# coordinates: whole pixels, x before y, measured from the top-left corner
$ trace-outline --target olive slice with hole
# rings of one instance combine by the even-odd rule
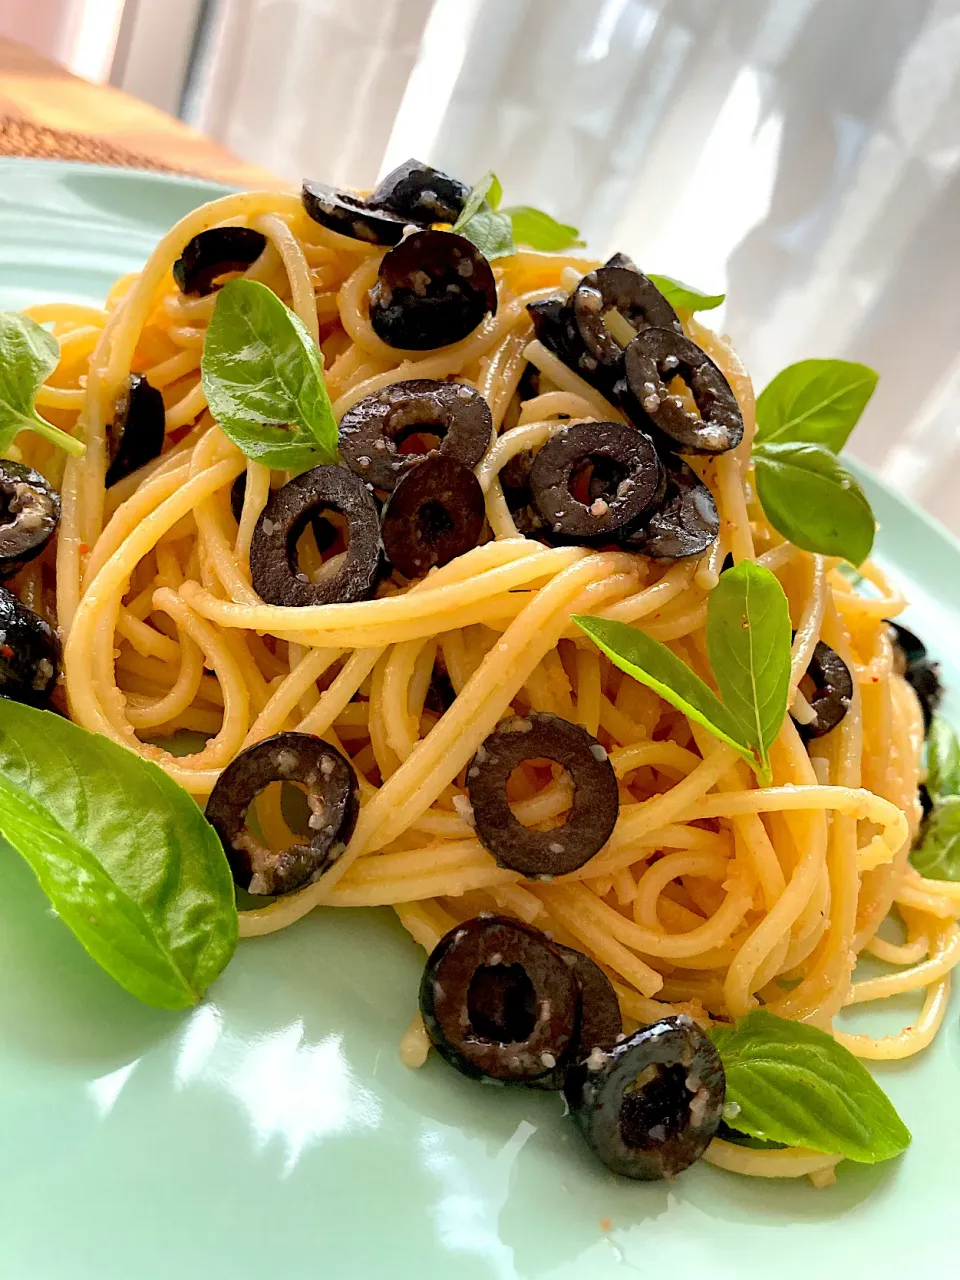
[[[572,311],[580,337],[589,353],[602,365],[618,368],[623,364],[624,347],[607,327],[605,315],[614,310],[636,331],[653,326],[683,333],[675,311],[650,280],[636,269],[624,266],[604,266],[584,276],[572,295]]]
[[[617,778],[603,746],[582,727],[550,713],[532,713],[503,721],[479,748],[467,770],[466,785],[479,839],[501,867],[519,872],[530,879],[548,879],[579,869],[603,847],[613,831],[620,810]],[[514,770],[523,762],[544,759],[557,763],[569,773],[574,788],[571,808],[563,825],[543,831],[523,825],[513,813],[507,796],[507,785]]]
[[[353,765],[334,748],[314,735],[283,731],[241,752],[221,773],[206,805],[206,816],[221,838],[236,884],[255,895],[283,895],[319,878],[343,852],[354,830],[359,810],[359,790]],[[265,847],[248,826],[248,807],[267,786],[275,782],[298,783],[305,788],[309,815],[310,840],[278,851]]]
[[[387,208],[374,208],[362,198],[322,183],[305,180],[302,186],[301,199],[304,210],[311,219],[326,228],[349,238],[376,245],[395,245],[402,239],[408,220],[393,213]]]
[[[527,305],[537,339],[569,368],[606,395],[614,396],[617,385],[622,381],[622,361],[609,366],[602,365],[586,347],[580,335],[568,296],[538,301]]]
[[[715,455],[729,451],[739,444],[743,435],[743,419],[737,400],[723,373],[710,357],[684,335],[667,328],[652,327],[640,332],[624,352],[624,381],[620,386],[622,402],[635,423],[645,430],[651,423],[666,438],[671,449],[681,453]],[[700,416],[685,407],[680,397],[670,391],[668,384],[679,375],[689,387]]]
[[[893,633],[894,653],[894,670],[906,680],[914,690],[920,704],[924,721],[925,732],[929,732],[932,719],[942,700],[943,692],[938,663],[929,659],[925,645],[913,632],[897,622],[886,620]]]
[[[814,689],[807,699],[817,718],[813,722],[798,726],[803,737],[809,739],[821,737],[833,730],[843,719],[852,703],[854,688],[850,671],[839,655],[822,641],[817,641],[806,674],[813,683]]]
[[[348,470],[339,466],[321,465],[292,479],[270,497],[255,526],[251,542],[250,559],[252,587],[265,602],[276,605],[298,607],[368,599],[375,590],[381,559],[380,527],[376,502],[366,486]],[[343,515],[347,525],[347,548],[338,571],[313,584],[296,566],[296,544],[309,523],[327,510]]]
[[[531,471],[531,489],[536,507],[549,530],[573,540],[592,540],[610,536],[625,526],[637,522],[658,505],[665,492],[665,474],[652,440],[642,431],[614,422],[583,422],[561,429],[544,444],[535,457]],[[589,492],[595,474],[602,482],[602,493]],[[577,494],[581,484],[585,487],[582,497]]]
[[[666,472],[666,492],[662,503],[652,516],[631,529],[623,530],[617,539],[624,548],[661,560],[675,560],[702,555],[715,541],[719,532],[719,517],[715,501],[709,489],[682,459],[669,456],[662,458]]]
[[[427,225],[434,223],[454,223],[462,211],[470,190],[466,184],[418,160],[411,158],[387,174],[380,182],[366,202],[371,206],[387,209],[406,221]]]
[[[455,459],[439,453],[427,457],[401,478],[383,509],[381,527],[385,553],[391,565],[407,578],[418,578],[434,566],[441,567],[476,546],[483,530],[485,511],[483,491],[473,471]]]
[[[45,620],[26,606],[8,588],[0,587],[0,696],[32,705],[42,705],[53,691],[60,670],[61,648],[56,632]]]
[[[595,1050],[568,1070],[565,1093],[571,1114],[594,1153],[612,1172],[638,1180],[673,1178],[700,1158],[714,1137],[721,1120],[725,1096],[725,1076],[719,1055],[709,1038],[688,1015],[674,1015],[642,1028],[607,1051]]]
[[[431,350],[458,342],[476,329],[488,314],[497,313],[496,283],[489,262],[466,237],[448,231],[426,230],[412,233],[385,254],[380,264],[378,280],[370,294],[370,320],[376,334],[393,349]]]
[[[58,526],[61,508],[59,495],[40,473],[21,463],[0,458],[0,579],[10,578],[43,551]]]
[[[113,421],[107,426],[107,442],[109,462],[104,483],[108,488],[160,455],[165,441],[165,409],[161,392],[152,386],[143,374],[130,374],[126,387],[117,400]]]
[[[241,227],[217,227],[199,233],[187,243],[172,269],[174,279],[182,294],[190,296],[205,296],[217,290],[216,279],[230,272],[244,271],[258,259],[267,244],[265,235],[251,228]]]
[[[580,1021],[577,1036],[568,1053],[548,1075],[532,1083],[542,1089],[561,1090],[564,1086],[567,1071],[571,1063],[586,1057],[596,1048],[604,1050],[612,1048],[622,1037],[622,1016],[619,1003],[614,987],[603,971],[592,959],[578,951],[555,942],[554,945],[572,968],[580,993]]]
[[[311,519],[310,524],[318,550],[321,554],[330,549],[337,541],[338,531],[335,525],[324,516],[318,516]],[[245,470],[237,476],[231,487],[230,498],[231,511],[238,525],[242,518],[246,490],[247,474]]]
[[[392,384],[362,399],[344,414],[339,426],[340,451],[347,465],[361,478],[383,491],[392,491],[400,477],[426,457],[450,456],[470,469],[479,463],[490,444],[493,431],[492,417],[486,401],[480,393],[466,384],[425,379],[413,379]],[[439,437],[438,443],[425,451],[410,453],[400,451],[402,445],[415,435]]]
[[[497,916],[481,916],[454,927],[441,939],[427,961],[420,985],[419,1003],[427,1033],[443,1059],[467,1076],[508,1081],[529,1081],[545,1076],[565,1057],[577,1033],[580,998],[575,974],[557,948],[538,930],[515,919]]]

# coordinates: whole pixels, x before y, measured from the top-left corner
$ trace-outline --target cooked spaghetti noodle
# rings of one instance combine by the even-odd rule
[[[247,937],[281,929],[317,906],[392,906],[413,938],[429,951],[454,924],[485,910],[513,914],[592,956],[613,979],[626,1016],[645,1023],[670,1010],[737,1018],[761,1001],[775,1013],[828,1027],[843,1007],[922,989],[924,1008],[914,1025],[887,1039],[836,1033],[861,1058],[890,1060],[916,1053],[930,1042],[945,1014],[951,969],[960,957],[960,886],[924,880],[906,861],[920,816],[917,799],[923,728],[917,697],[895,670],[886,619],[906,603],[875,565],[862,570],[877,591],[871,599],[853,590],[835,563],[787,544],[766,522],[750,477],[755,404],[750,379],[727,341],[682,313],[685,332],[720,365],[736,395],[747,430],[737,450],[693,465],[717,499],[720,535],[704,557],[667,566],[626,552],[544,546],[519,534],[497,476],[512,455],[537,447],[572,420],[625,421],[616,407],[534,339],[526,308],[594,264],[524,251],[495,262],[499,309],[464,340],[432,352],[396,352],[371,328],[366,301],[383,251],[312,222],[294,195],[258,192],[226,196],[190,214],[163,238],[141,273],[119,280],[101,311],[64,302],[28,311],[59,338],[62,360],[36,402],[56,425],[83,435],[87,455],[68,459],[38,437],[20,436],[15,452],[59,484],[64,511],[56,558],[56,617],[64,638],[66,694],[71,718],[158,763],[201,802],[239,751],[285,728],[321,736],[352,759],[362,788],[362,810],[348,849],[321,880],[240,917]],[[492,538],[405,590],[387,582],[372,601],[297,608],[264,604],[251,589],[251,533],[272,489],[288,478],[246,458],[220,431],[206,407],[198,366],[215,297],[184,298],[174,286],[170,268],[192,236],[217,225],[252,226],[269,244],[250,272],[291,306],[321,348],[337,419],[364,396],[401,379],[455,377],[477,388],[489,404],[497,435],[478,467]],[[754,557],[778,575],[794,624],[790,702],[798,720],[810,713],[799,684],[820,638],[840,655],[855,678],[853,703],[838,730],[806,747],[788,715],[772,750],[773,784],[762,788],[736,753],[613,666],[570,622],[574,613],[594,613],[642,627],[706,677],[705,607],[728,552],[735,562]],[[482,742],[510,712],[551,712],[584,725],[607,748],[620,785],[620,815],[607,846],[581,869],[548,884],[499,867],[474,834],[462,774]],[[107,491],[104,424],[130,371],[142,372],[164,395],[168,443],[162,456]],[[527,824],[555,823],[570,806],[571,788],[561,770],[523,765],[510,782],[515,813]],[[836,1159],[797,1151],[765,1153],[717,1143],[713,1161],[750,1174],[828,1173]],[[291,840],[274,787],[257,800],[259,824],[276,848]],[[30,566],[16,581],[23,600],[38,608],[53,581],[50,561]],[[424,705],[438,659],[457,696],[442,716]],[[864,951],[898,968],[889,976],[854,982],[853,966]],[[159,744],[179,730],[198,731],[207,745],[177,757]],[[907,930],[902,945],[883,940],[877,930],[895,907]],[[539,371],[539,394],[521,401],[517,387],[528,363]],[[240,522],[231,515],[230,485],[246,471]],[[307,547],[303,568],[321,574],[324,555]],[[407,1038],[415,1057],[424,1048],[415,1026]]]

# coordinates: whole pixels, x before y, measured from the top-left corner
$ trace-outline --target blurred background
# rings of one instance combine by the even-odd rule
[[[898,488],[960,533],[960,0],[0,0],[0,35],[20,41],[89,80],[110,83],[196,127],[251,162],[293,184],[305,175],[362,188],[412,154],[471,181],[493,167],[510,203],[533,203],[576,225],[598,255],[625,248],[647,269],[670,274],[730,299],[710,320],[731,333],[759,388],[783,365],[808,356],[840,356],[867,362],[882,372],[880,385],[851,450]]]

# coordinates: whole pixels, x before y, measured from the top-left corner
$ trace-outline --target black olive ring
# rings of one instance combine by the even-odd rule
[[[0,580],[11,577],[43,551],[56,529],[60,518],[60,497],[42,474],[23,464],[0,458]]]
[[[407,578],[419,577],[433,567],[441,567],[476,546],[482,533],[485,516],[484,493],[473,470],[452,457],[436,453],[426,457],[403,476],[384,506],[381,519],[381,530],[385,554],[391,565]]]
[[[110,487],[161,454],[165,439],[165,409],[161,392],[152,386],[145,375],[131,373],[125,388],[117,400],[113,419],[107,428],[107,441],[109,464],[105,479],[105,487]]]
[[[216,289],[215,279],[229,272],[243,271],[259,258],[267,243],[265,235],[251,228],[241,227],[219,227],[200,232],[188,242],[172,269],[174,279],[182,294],[190,296],[208,295]]]
[[[621,366],[624,349],[604,323],[604,313],[616,309],[635,330],[654,326],[682,333],[681,326],[673,308],[648,278],[636,269],[621,265],[607,265],[589,273],[583,277],[572,295],[572,312],[582,342],[596,361],[605,366]]]
[[[43,705],[53,690],[60,670],[61,648],[56,632],[46,621],[26,606],[8,589],[0,586],[0,696],[33,705]]]
[[[402,239],[408,220],[384,208],[374,208],[360,197],[336,189],[326,184],[305,180],[302,186],[301,201],[306,214],[315,222],[339,234],[373,245],[395,245]]]
[[[621,546],[659,560],[673,560],[702,555],[718,537],[720,521],[715,501],[709,489],[683,460],[675,456],[661,456],[666,472],[666,492],[663,502],[652,516],[630,529],[622,530],[617,539]]]
[[[548,1075],[531,1083],[540,1089],[559,1090],[563,1088],[570,1063],[586,1057],[595,1049],[610,1050],[622,1037],[622,1016],[618,999],[614,987],[601,968],[589,957],[571,948],[553,943],[574,972],[580,994],[580,1020],[576,1041],[567,1054]]]
[[[850,707],[854,692],[853,681],[849,669],[837,653],[823,642],[818,640],[806,673],[814,683],[815,689],[808,701],[817,718],[813,722],[799,726],[803,737],[809,739],[823,736],[835,728],[843,719]]]

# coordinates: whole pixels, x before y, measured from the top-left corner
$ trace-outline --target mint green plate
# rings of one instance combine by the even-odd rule
[[[913,1064],[877,1071],[915,1136],[902,1160],[875,1168],[843,1164],[835,1189],[747,1180],[699,1165],[670,1185],[623,1183],[596,1165],[563,1115],[560,1098],[520,1090],[481,1089],[433,1060],[419,1073],[401,1067],[396,1048],[415,1006],[422,956],[388,912],[319,912],[279,935],[246,943],[201,1006],[185,1015],[152,1011],[130,998],[98,970],[51,912],[25,865],[7,847],[0,850],[0,1274],[6,1280],[244,1280],[248,1277],[463,1280],[604,1280],[632,1275],[840,1280],[956,1274],[954,1231],[960,1157],[960,1041],[954,1009],[935,1046]],[[0,166],[0,307],[50,298],[100,301],[113,277],[138,266],[160,234],[187,210],[222,191],[209,185],[143,174],[41,162],[1,161]],[[912,617],[960,691],[955,638],[960,626],[960,547],[917,511],[867,479],[879,521],[881,557],[911,589]],[[920,1002],[906,998],[860,1022],[886,1032],[909,1022]]]

